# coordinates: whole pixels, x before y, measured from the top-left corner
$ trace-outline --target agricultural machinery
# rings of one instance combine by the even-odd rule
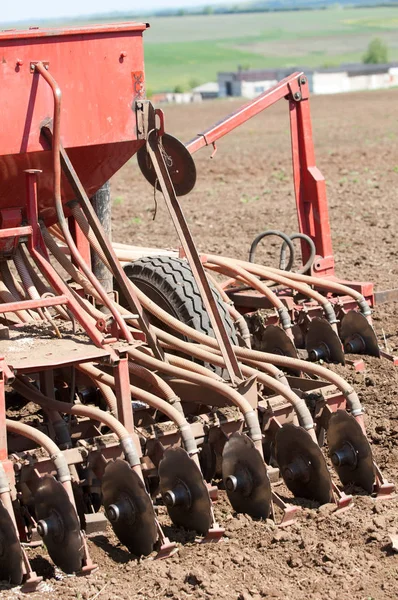
[[[262,520],[271,516],[286,526],[296,518],[299,506],[288,497],[335,504],[338,511],[349,506],[357,486],[374,496],[388,497],[394,490],[375,464],[365,430],[362,406],[352,385],[319,362],[344,362],[344,352],[381,355],[370,319],[374,298],[372,284],[346,283],[335,278],[324,181],[314,162],[307,82],[304,73],[295,73],[185,145],[166,132],[164,115],[146,99],[142,39],[146,24],[131,23],[58,30],[7,31],[0,33],[2,88],[0,94],[0,299],[0,578],[34,591],[42,580],[29,563],[29,545],[44,544],[54,564],[67,573],[89,573],[97,567],[90,558],[88,536],[111,526],[120,542],[135,556],[150,555],[165,559],[177,550],[175,541],[167,538],[158,520],[158,505],[163,504],[172,523],[196,532],[202,542],[217,542],[224,534],[212,511],[218,488],[224,489],[234,510]],[[300,237],[304,267],[298,272],[254,263],[255,248],[267,231],[254,240],[248,261],[198,253],[178,198],[192,190],[197,175],[191,154],[218,139],[275,102],[287,99],[291,127],[294,182],[300,232],[291,236],[276,232],[283,239],[282,264],[289,248],[289,270],[293,259],[293,238]],[[110,206],[106,183],[135,153],[143,176],[162,193],[182,246],[174,252],[111,243],[107,230]],[[283,496],[274,491],[282,479],[288,491]]]

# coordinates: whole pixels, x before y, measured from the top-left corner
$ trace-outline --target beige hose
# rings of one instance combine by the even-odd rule
[[[18,376],[12,385],[14,389],[29,400],[45,408],[52,409],[63,413],[86,417],[104,423],[119,438],[122,449],[131,467],[140,467],[140,461],[132,438],[126,428],[114,417],[110,414],[96,407],[83,405],[84,404],[73,405],[55,400],[44,395],[28,382],[24,376]]]
[[[26,268],[34,285],[38,291],[40,295],[50,295],[55,296],[56,294],[53,288],[46,284],[36,272],[29,260],[25,245],[21,243],[20,247],[21,255],[24,262]],[[72,318],[64,307],[60,305],[56,305],[54,308],[62,318],[68,321]]]
[[[185,418],[186,417],[170,404],[155,395],[135,386],[130,385],[130,391],[132,396],[161,412],[174,422],[181,433],[181,437],[186,450],[192,457],[196,457],[198,452],[196,442],[191,430],[190,426]],[[116,386],[115,379],[113,376],[106,373],[88,363],[82,363],[77,366],[79,370],[98,381],[103,382],[113,388]]]
[[[129,361],[129,369],[130,373],[145,381],[155,388],[158,393],[170,404],[172,404],[179,412],[183,414],[183,411],[180,398],[176,395],[174,391],[160,376],[140,365]]]
[[[238,276],[266,297],[279,314],[283,327],[289,337],[293,339],[290,316],[287,308],[282,302],[266,284],[250,273],[248,269],[244,269],[240,266],[223,258],[211,255],[206,255],[206,261],[204,265],[206,268],[213,269],[215,265],[215,270],[223,272],[228,275]]]
[[[271,390],[285,398],[293,407],[298,417],[301,426],[309,432],[312,438],[316,441],[316,436],[314,430],[314,423],[309,410],[304,400],[300,398],[287,386],[277,381],[273,378],[250,367],[243,365],[241,370],[245,376],[249,376],[255,375],[260,383],[264,384]],[[223,357],[214,355],[210,352],[197,347],[196,345],[179,340],[177,345],[179,350],[183,350],[188,354],[193,355],[200,359],[214,364],[218,366],[223,366]],[[169,361],[172,365],[177,357],[168,355]],[[161,335],[158,335],[159,339],[161,339]],[[173,336],[168,336],[169,339]]]
[[[222,268],[226,267],[229,271],[238,275],[253,287],[265,295],[265,289],[270,290],[263,282],[260,290],[259,281],[256,276],[263,276],[278,283],[288,286],[290,288],[295,289],[304,295],[314,300],[320,304],[325,312],[325,316],[337,333],[337,320],[332,306],[329,300],[307,285],[293,280],[283,271],[276,272],[265,267],[259,266],[252,263],[241,261],[236,261],[213,255],[204,255],[208,262],[204,265],[208,268],[212,268],[212,264]],[[284,306],[281,300],[278,301]]]
[[[133,360],[142,364],[151,369],[157,370],[166,374],[182,378],[193,383],[205,386],[219,393],[231,401],[233,405],[237,406],[243,414],[252,439],[260,453],[263,457],[262,446],[262,435],[258,420],[257,414],[247,400],[235,390],[229,387],[224,383],[202,375],[185,370],[163,362],[136,349],[129,349],[128,354]]]
[[[18,300],[9,290],[6,285],[4,281],[0,278],[0,298],[2,302],[7,303],[17,302]],[[33,320],[29,313],[25,310],[21,310],[17,311],[13,311],[12,314],[16,315],[19,320],[24,323],[31,323]],[[3,314],[5,313],[0,313]]]

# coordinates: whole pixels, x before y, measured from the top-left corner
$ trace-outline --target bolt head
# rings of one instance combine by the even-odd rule
[[[42,538],[48,534],[48,525],[46,521],[47,520],[42,519],[44,520],[39,520],[37,523],[37,531]]]
[[[238,486],[238,480],[236,476],[232,475],[231,475],[227,477],[225,481],[225,486],[227,490],[227,491],[232,492],[237,490]]]

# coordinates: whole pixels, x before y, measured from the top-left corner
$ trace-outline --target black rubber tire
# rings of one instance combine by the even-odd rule
[[[129,264],[124,267],[126,274],[133,283],[153,301],[177,319],[193,328],[215,338],[209,316],[205,309],[191,269],[187,261],[182,259],[164,256],[142,258]],[[238,342],[233,322],[219,293],[210,281],[210,286],[214,295],[231,342],[237,346]],[[187,338],[169,329],[162,323],[150,315],[150,320],[159,327],[187,341]],[[207,366],[222,376],[226,376],[226,370],[208,365]],[[194,361],[203,364],[200,360]]]

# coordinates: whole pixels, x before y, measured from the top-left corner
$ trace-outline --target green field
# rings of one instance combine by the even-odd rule
[[[144,34],[147,84],[148,92],[172,90],[177,86],[188,89],[192,83],[198,84],[216,80],[218,71],[236,70],[239,64],[244,68],[336,66],[343,62],[360,62],[370,40],[376,37],[382,38],[389,48],[389,61],[398,60],[398,7],[386,7],[354,9],[334,8],[325,10],[189,16],[177,17],[154,17],[150,19],[151,28]]]

